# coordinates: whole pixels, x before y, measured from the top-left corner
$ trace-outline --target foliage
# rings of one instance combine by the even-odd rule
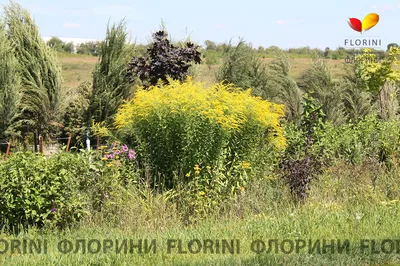
[[[71,42],[67,43],[61,40],[60,38],[56,37],[52,37],[52,38],[48,40],[46,44],[50,47],[58,52],[61,52],[72,53],[74,49],[73,43]]]
[[[29,132],[36,130],[40,133],[47,133],[48,123],[56,118],[61,85],[60,66],[53,52],[46,45],[39,34],[37,27],[27,11],[23,9],[12,0],[9,5],[5,7],[5,22],[7,26],[7,36],[12,44],[15,57],[20,65],[18,69],[22,87],[22,97],[17,116],[12,120],[12,126],[13,134],[23,137]]]
[[[84,54],[89,55],[98,56],[100,52],[101,42],[97,41],[90,41],[88,42],[82,43],[78,46],[76,50],[77,54]]]
[[[376,58],[376,54],[370,49],[364,49],[362,54],[356,57],[357,61],[357,74],[360,79],[363,83],[362,84],[367,90],[373,92],[378,93],[386,82],[395,82],[400,80],[400,70],[396,69],[396,66],[399,65],[400,48],[396,47],[392,47],[389,51],[387,56],[383,62],[377,62]]]
[[[290,65],[289,60],[286,55],[279,50],[275,50],[276,57],[268,66],[270,71],[271,83],[271,87],[275,87],[277,92],[277,100],[281,102],[285,105],[285,117],[290,121],[295,121],[295,123],[299,123],[301,118],[302,110],[302,93],[297,84],[290,75]]]
[[[190,181],[190,171],[195,164],[214,167],[218,162],[222,163],[226,172],[230,172],[238,162],[246,161],[256,150],[271,146],[279,150],[283,148],[286,144],[279,121],[283,114],[283,106],[270,103],[250,95],[250,90],[243,91],[221,84],[217,84],[209,88],[204,88],[200,83],[193,83],[190,79],[183,83],[170,80],[170,84],[163,87],[153,86],[148,91],[140,89],[132,100],[122,105],[116,117],[115,125],[121,133],[136,139],[128,141],[137,143],[139,151],[138,160],[144,163],[148,163],[151,169],[153,179],[160,175],[162,183],[169,187],[175,186],[177,182],[173,179],[174,175],[180,178],[185,174]]]
[[[139,180],[135,180],[135,170],[136,168],[133,161],[136,159],[136,153],[133,149],[129,149],[126,144],[122,145],[119,143],[113,143],[110,148],[105,147],[101,147],[103,154],[102,160],[107,162],[106,167],[116,167],[119,171],[119,173],[123,180],[125,185],[129,183],[138,183]]]
[[[9,133],[7,130],[10,125],[10,122],[16,113],[18,108],[21,96],[20,93],[21,89],[20,84],[20,78],[19,74],[18,63],[14,55],[13,47],[7,38],[5,29],[4,25],[0,25],[0,95],[0,140],[3,141],[8,137]]]
[[[135,82],[137,78],[140,79],[146,87],[156,85],[160,79],[164,82],[168,84],[168,78],[175,80],[184,81],[187,77],[188,70],[193,63],[200,64],[201,60],[200,52],[198,50],[198,46],[190,42],[185,43],[184,47],[179,47],[171,44],[167,37],[167,33],[163,31],[158,31],[152,35],[154,40],[148,49],[146,57],[133,57],[129,65],[128,72],[131,82]]]
[[[107,167],[107,161],[101,160],[98,154],[81,150],[81,153],[59,153],[49,158],[31,153],[14,153],[5,161],[0,163],[0,188],[2,192],[0,196],[0,227],[6,226],[11,229],[19,225],[26,227],[35,225],[39,227],[50,224],[62,228],[70,226],[75,222],[80,221],[86,215],[93,214],[100,211],[105,204],[113,204],[107,201],[117,192],[122,180],[112,167]]]
[[[255,50],[244,42],[242,39],[234,48],[230,43],[224,53],[222,65],[216,78],[218,82],[223,82],[226,84],[232,84],[245,90],[252,88],[253,94],[271,100],[277,95],[276,89],[268,85],[269,77],[267,68],[258,57]]]
[[[326,59],[315,58],[311,67],[304,72],[300,78],[299,87],[315,99],[321,106],[327,120],[337,124],[343,122],[344,118],[343,97],[343,86],[337,82],[333,80],[331,68],[329,66]]]
[[[175,200],[178,202],[178,209],[183,217],[182,218],[185,223],[190,224],[195,223],[209,216],[217,214],[221,211],[225,202],[231,201],[236,197],[242,195],[247,188],[250,182],[249,176],[251,175],[251,164],[248,162],[244,162],[237,165],[232,173],[226,174],[223,168],[219,167],[212,168],[210,165],[202,168],[198,165],[194,165],[192,172],[193,177],[187,184],[183,185],[181,190],[178,189],[178,194]]]
[[[105,41],[101,44],[99,52],[99,60],[93,72],[93,87],[88,110],[88,118],[87,123],[89,126],[92,119],[96,122],[104,122],[108,125],[112,124],[113,119],[116,112],[121,103],[131,95],[131,87],[126,76],[127,72],[127,66],[129,59],[132,54],[132,47],[128,43],[127,34],[124,21],[121,21],[118,25],[108,26]]]
[[[389,43],[387,46],[387,51],[390,51],[391,47],[398,47],[400,46],[396,43]]]
[[[354,164],[361,164],[365,162],[375,161],[385,163],[389,166],[392,162],[393,158],[398,157],[400,150],[398,149],[398,145],[393,145],[400,142],[400,135],[398,131],[400,124],[400,120],[395,120],[383,121],[372,115],[368,115],[356,123],[350,123],[335,127],[331,125],[327,125],[324,136],[321,136],[321,141],[331,152],[335,158]]]
[[[219,63],[220,57],[218,53],[214,50],[206,50],[204,54],[206,66],[207,65],[210,69],[212,65],[217,65]]]
[[[62,136],[64,137],[72,133],[72,138],[71,145],[76,147],[83,146],[86,132],[88,128],[86,124],[87,114],[87,110],[88,110],[92,86],[90,82],[86,81],[86,82],[81,83],[74,93],[74,95],[67,95],[69,103],[65,110],[62,125],[64,126],[62,130]]]
[[[379,94],[379,101],[381,109],[381,119],[388,119],[392,118],[395,112],[392,107],[393,105],[393,101],[397,99],[391,95],[395,93],[393,91],[393,87],[395,83],[400,81],[400,70],[396,69],[399,66],[400,48],[398,47],[392,46],[389,51],[385,59],[381,62],[377,62],[376,58],[378,57],[373,53],[371,49],[364,49],[362,54],[356,57],[357,61],[356,75],[362,82],[361,84],[364,89],[374,94]]]
[[[80,182],[76,178],[85,178],[87,164],[78,160],[71,161],[72,157],[67,161],[60,157],[55,157],[49,160],[42,156],[37,156],[31,153],[15,153],[5,162],[0,164],[1,171],[0,178],[1,195],[0,208],[2,223],[6,223],[10,226],[15,226],[19,224],[25,225],[36,225],[41,226],[48,220],[54,220],[64,225],[75,220],[80,218],[85,212],[85,202],[83,196],[79,191]],[[53,207],[57,209],[52,211]]]
[[[319,140],[319,133],[323,132],[324,126],[323,120],[325,116],[320,105],[316,104],[314,99],[306,94],[303,109],[304,107],[301,124],[299,128],[295,129],[291,132],[290,127],[288,127],[287,136],[289,144],[282,158],[281,165],[280,165],[283,171],[283,177],[289,185],[290,189],[295,200],[304,203],[304,202],[308,195],[312,180],[320,174],[325,162],[325,157],[323,153],[323,149],[320,149]]]

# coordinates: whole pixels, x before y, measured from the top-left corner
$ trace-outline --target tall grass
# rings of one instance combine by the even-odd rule
[[[168,193],[158,194],[144,188],[138,190],[132,188],[120,193],[123,204],[117,209],[105,210],[103,214],[84,221],[77,227],[72,227],[62,232],[47,228],[39,230],[32,228],[18,235],[0,234],[0,239],[48,239],[48,254],[3,254],[0,258],[1,265],[397,265],[400,261],[399,255],[394,252],[390,254],[379,253],[374,255],[369,247],[362,254],[359,247],[361,239],[376,239],[378,244],[384,239],[398,240],[400,226],[396,222],[400,217],[400,204],[397,200],[400,194],[399,177],[399,163],[395,164],[393,170],[389,171],[378,163],[368,162],[363,165],[355,166],[340,162],[330,168],[312,184],[310,196],[306,204],[298,207],[291,203],[289,191],[280,179],[269,177],[256,181],[234,201],[225,203],[223,212],[215,213],[195,225],[185,226],[175,206],[168,199]],[[127,239],[137,240],[142,239],[155,240],[157,244],[156,253],[142,254],[135,253],[131,254],[116,254],[115,248],[106,253],[102,251],[96,254],[82,253],[82,249],[77,253],[61,254],[56,245],[63,239],[71,240],[75,245],[77,239],[85,239],[87,244],[90,239],[120,241]],[[285,254],[280,251],[267,253],[257,254],[251,250],[251,243],[256,240],[262,240],[267,244],[269,239],[286,240],[322,240],[350,240],[349,253],[327,252],[326,254],[308,253],[308,246],[297,253]],[[212,254],[208,253],[190,254],[178,254],[177,249],[167,254],[167,239],[179,239],[186,244],[193,239],[213,239],[240,239],[240,252],[233,254]]]

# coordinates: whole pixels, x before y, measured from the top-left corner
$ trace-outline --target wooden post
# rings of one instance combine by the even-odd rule
[[[69,150],[70,145],[72,136],[72,134],[69,134],[67,146],[66,148],[66,152],[70,151]]]
[[[39,152],[42,153],[43,153],[43,139],[42,135],[39,135]]]
[[[11,142],[8,142],[8,145],[4,159],[5,161],[6,159],[9,155],[11,144]]]
[[[8,146],[6,152],[6,157],[10,156],[9,155],[10,150],[11,146],[11,142],[8,142]]]
[[[37,145],[37,136],[35,132],[32,134],[34,134],[33,139],[34,137],[34,152],[37,153],[38,152]]]
[[[98,134],[97,136],[97,150],[101,149],[100,148],[100,138]]]

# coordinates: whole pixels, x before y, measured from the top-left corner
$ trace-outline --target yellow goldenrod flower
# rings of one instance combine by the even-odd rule
[[[106,165],[106,167],[110,167],[114,164],[110,163]]]
[[[190,173],[188,173],[184,176],[189,177],[190,177]]]
[[[251,163],[249,162],[242,162],[242,167],[243,169],[247,169],[251,167]]]
[[[206,194],[204,193],[206,192],[203,191],[199,192],[200,197],[201,196],[204,196]]]

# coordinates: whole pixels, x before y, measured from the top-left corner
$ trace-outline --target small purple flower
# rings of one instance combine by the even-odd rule
[[[121,148],[123,152],[127,152],[129,149],[127,145],[125,143],[122,147],[121,145]]]
[[[133,150],[129,150],[128,157],[131,161],[132,160],[136,158],[136,152]]]

